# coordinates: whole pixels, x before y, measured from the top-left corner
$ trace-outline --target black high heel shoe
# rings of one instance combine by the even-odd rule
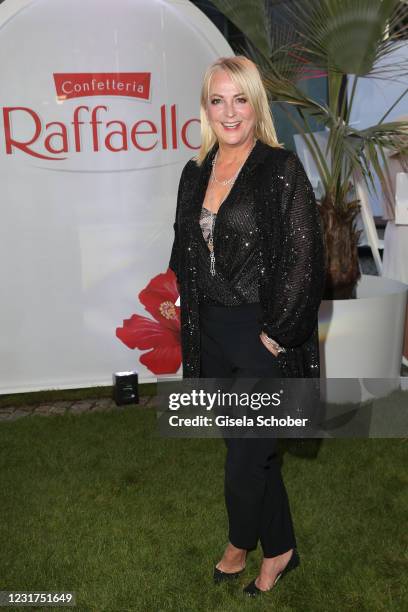
[[[262,593],[269,592],[276,584],[279,579],[284,577],[288,572],[298,567],[300,563],[300,559],[297,550],[293,549],[292,555],[283,571],[278,574],[271,588],[265,591],[258,588],[255,583],[256,578],[249,583],[243,590],[246,595],[254,597]]]
[[[214,567],[214,573],[213,575],[214,581],[217,585],[218,584],[225,581],[229,581],[233,580],[237,578],[244,572],[245,568],[245,567],[241,570],[237,572],[224,572],[216,567]]]

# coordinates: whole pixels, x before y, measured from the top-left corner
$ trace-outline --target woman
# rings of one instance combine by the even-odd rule
[[[202,142],[197,158],[189,161],[183,170],[179,186],[173,248],[169,265],[177,276],[181,299],[183,377],[319,377],[317,317],[324,281],[323,247],[318,212],[311,186],[296,155],[282,149],[277,140],[266,94],[256,65],[245,57],[221,58],[209,67],[204,78],[201,97],[201,120]],[[243,591],[250,596],[270,590],[278,579],[299,564],[299,560],[286,491],[281,477],[274,439],[244,439],[226,438],[225,497],[229,523],[229,544],[214,571],[215,582],[236,578],[244,571],[247,551],[256,548],[259,539],[264,556],[259,574]]]

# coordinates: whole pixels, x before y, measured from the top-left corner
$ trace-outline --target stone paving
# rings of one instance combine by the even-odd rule
[[[11,421],[28,416],[38,415],[41,416],[60,415],[69,413],[72,414],[81,414],[87,412],[95,413],[96,412],[106,412],[114,410],[121,410],[128,406],[117,406],[113,399],[107,398],[102,399],[69,401],[55,401],[34,405],[8,406],[0,407],[0,422],[5,421]],[[143,396],[139,398],[139,403],[134,405],[135,408],[148,406],[154,408],[155,404],[155,396]]]

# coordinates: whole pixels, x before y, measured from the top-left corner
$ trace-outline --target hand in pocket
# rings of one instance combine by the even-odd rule
[[[272,344],[267,341],[266,337],[267,337],[265,333],[261,331],[260,337],[259,335],[261,341],[267,350],[271,353],[276,357],[278,357],[279,353],[277,349]]]

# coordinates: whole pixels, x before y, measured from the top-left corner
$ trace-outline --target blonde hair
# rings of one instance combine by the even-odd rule
[[[201,144],[200,149],[195,159],[198,165],[201,165],[209,151],[218,140],[207,118],[206,110],[209,100],[210,85],[213,74],[219,70],[225,71],[234,83],[246,96],[256,115],[255,138],[274,147],[283,147],[278,141],[266,92],[257,66],[250,60],[244,56],[220,57],[208,67],[204,76],[201,94],[201,106],[200,110],[201,126]]]

